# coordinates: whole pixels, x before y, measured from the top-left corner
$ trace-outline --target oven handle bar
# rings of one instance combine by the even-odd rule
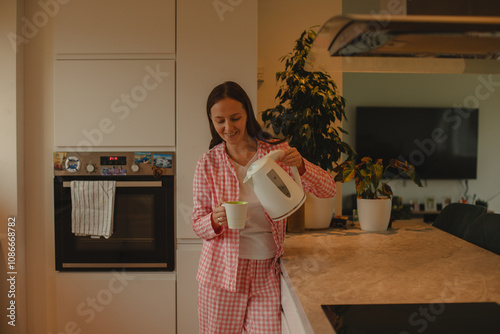
[[[116,181],[116,187],[162,187],[162,181]],[[67,188],[71,187],[71,182],[69,181],[64,181],[63,184],[63,188]]]

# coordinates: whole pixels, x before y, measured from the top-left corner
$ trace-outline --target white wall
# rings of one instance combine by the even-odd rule
[[[9,0],[2,0],[0,4],[0,63],[0,125],[0,172],[1,178],[0,187],[0,306],[2,317],[0,328],[0,333],[26,333],[26,302],[25,235],[23,163],[23,86],[23,47],[17,48],[11,42],[19,32],[18,21],[22,14],[23,8],[23,1]],[[8,236],[12,237],[12,230],[8,231],[8,227],[15,228],[15,268],[7,267],[7,255],[14,250],[8,248]],[[15,288],[15,296],[13,298],[11,286],[7,282],[7,278],[14,278]],[[6,318],[12,312],[7,310],[8,306],[12,308],[11,302],[15,302],[14,318]],[[15,327],[11,326],[7,322],[15,319]],[[8,271],[18,273],[13,275],[7,275]]]
[[[28,262],[27,273],[27,295],[28,333],[55,333],[55,322],[56,318],[55,305],[55,284],[53,219],[53,161],[52,157],[54,137],[53,114],[53,19],[57,12],[53,6],[53,13],[48,13],[46,8],[41,7],[45,2],[34,0],[25,0],[24,21],[32,23],[35,27],[29,35],[25,47],[25,154],[26,160],[25,181],[27,186],[26,199],[26,250]]]
[[[478,87],[482,85],[484,81],[491,81],[491,85],[480,89],[481,95],[488,93],[487,97],[479,99],[479,131],[478,154],[478,173],[477,180],[470,180],[468,193],[470,201],[475,193],[479,199],[487,200],[498,194],[500,190],[500,152],[497,146],[500,141],[500,132],[498,128],[500,121],[500,75],[495,75],[490,78],[487,74],[373,74],[348,73],[344,75],[344,96],[348,102],[346,110],[349,121],[346,127],[350,134],[345,139],[354,147],[355,110],[357,106],[429,106],[448,107],[463,103],[468,97],[476,96]],[[412,183],[399,181],[392,183],[395,194],[403,197],[406,202],[414,198],[424,203],[426,197],[434,197],[437,203],[448,197],[457,202],[465,193],[465,185],[463,181],[443,180],[431,180],[424,182],[424,188],[418,188]],[[489,209],[500,212],[500,195],[489,201]],[[344,184],[344,196],[354,193],[354,184]],[[395,141],[398,133],[395,133]]]

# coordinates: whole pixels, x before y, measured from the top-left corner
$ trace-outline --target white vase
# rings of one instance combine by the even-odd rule
[[[357,206],[359,222],[361,230],[373,232],[379,231],[383,231],[387,230],[390,221],[391,211],[391,204],[392,202],[390,198],[372,199],[361,199],[357,198]]]
[[[335,197],[329,198],[319,198],[311,193],[306,193],[306,200],[304,206],[304,211],[305,229],[325,229],[329,227],[334,214]]]

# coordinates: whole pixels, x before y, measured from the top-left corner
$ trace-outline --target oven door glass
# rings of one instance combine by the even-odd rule
[[[173,270],[174,251],[173,210],[173,176],[166,176],[159,179],[155,179],[147,177],[118,177],[116,185],[113,225],[113,234],[108,239],[74,235],[71,231],[71,189],[69,185],[70,181],[75,179],[91,180],[87,177],[55,177],[56,244],[56,270],[93,270],[122,268],[144,270]],[[106,177],[107,181],[115,177]]]

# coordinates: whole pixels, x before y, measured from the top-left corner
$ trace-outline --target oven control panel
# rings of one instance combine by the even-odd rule
[[[175,157],[174,152],[54,152],[53,163],[55,176],[68,175],[96,175],[109,176],[132,175],[146,175],[151,176],[174,175]]]

